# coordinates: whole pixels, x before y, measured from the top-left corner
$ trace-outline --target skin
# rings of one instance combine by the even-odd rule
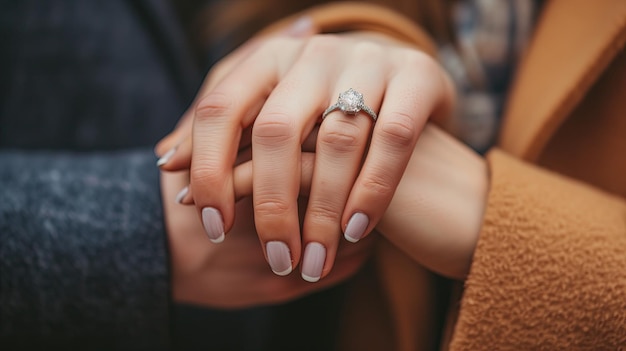
[[[335,268],[326,278],[315,284],[310,284],[294,274],[284,277],[277,276],[267,268],[252,220],[253,212],[251,199],[253,174],[251,161],[242,161],[234,170],[234,186],[237,199],[237,221],[228,239],[218,246],[209,243],[194,208],[176,203],[175,198],[177,191],[186,184],[188,177],[184,172],[163,173],[161,181],[172,266],[173,298],[178,301],[223,308],[245,307],[261,304],[282,302],[308,294],[340,282],[353,274],[370,257],[374,245],[381,235],[396,248],[393,255],[404,253],[408,260],[433,271],[457,279],[464,279],[468,273],[481,224],[488,187],[488,176],[485,161],[480,156],[434,125],[427,124],[414,150],[394,196],[374,233],[356,244],[342,242],[339,247]],[[315,152],[305,152],[300,183],[302,209],[312,181]]]
[[[252,206],[256,231],[263,248],[269,242],[280,242],[288,245],[292,268],[300,262],[303,250],[311,243],[319,243],[326,249],[322,277],[330,273],[336,258],[341,235],[355,214],[366,215],[365,238],[378,224],[391,241],[411,248],[409,255],[425,265],[452,276],[464,276],[470,258],[482,212],[487,181],[468,184],[477,188],[471,214],[462,215],[464,223],[451,227],[455,230],[467,225],[472,234],[463,234],[463,249],[453,250],[463,265],[450,258],[445,260],[450,267],[440,267],[435,255],[403,236],[396,237],[389,233],[430,230],[419,223],[406,223],[408,218],[420,218],[412,199],[407,199],[398,207],[391,207],[394,194],[414,193],[414,182],[397,192],[428,119],[440,120],[452,109],[454,92],[447,76],[434,60],[417,50],[378,34],[360,33],[338,36],[305,34],[300,36],[280,36],[254,40],[230,56],[210,74],[189,112],[174,132],[158,145],[156,154],[163,155],[169,150],[176,150],[161,167],[165,172],[190,168],[190,192],[182,201],[195,204],[200,219],[207,208],[218,214],[225,233],[231,232],[235,225],[236,191],[235,167],[243,167],[241,154],[252,154],[249,163],[251,179],[246,188],[252,192]],[[380,115],[375,124],[364,112],[350,117],[338,111],[332,113],[320,124],[319,117],[325,108],[336,101],[337,95],[351,87],[363,93],[366,104]],[[307,163],[313,165],[307,187],[309,194],[305,214],[299,213],[298,200]],[[486,179],[485,163],[464,152],[459,152],[459,167],[475,167],[482,175],[475,178]],[[390,222],[381,220],[390,209],[406,214]],[[305,163],[307,143],[314,145],[314,161]],[[464,199],[448,196],[444,209]],[[446,243],[461,247],[459,242],[440,240],[442,245]],[[449,216],[440,215],[439,220],[450,221]],[[460,162],[461,158],[474,159],[474,162]],[[459,178],[455,169],[450,179]],[[412,225],[406,228],[393,223]]]
[[[175,201],[176,193],[189,181],[186,172],[162,173],[161,186],[171,265],[172,287],[172,296],[175,301],[217,308],[237,308],[280,303],[313,293],[343,281],[354,274],[371,255],[375,237],[369,238],[359,245],[351,245],[347,243],[340,245],[335,268],[325,279],[315,284],[311,284],[294,273],[286,277],[277,276],[268,268],[254,228],[252,203],[250,198],[251,182],[252,176],[247,164],[235,171],[237,194],[242,197],[236,204],[237,220],[228,239],[219,245],[213,245],[208,241],[194,208],[190,206],[182,206]]]

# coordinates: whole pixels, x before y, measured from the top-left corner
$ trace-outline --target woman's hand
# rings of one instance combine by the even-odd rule
[[[162,174],[161,185],[170,252],[173,293],[173,297],[175,301],[221,308],[239,308],[265,304],[280,303],[309,294],[337,283],[352,275],[365,261],[370,255],[374,237],[367,238],[362,245],[340,245],[335,268],[329,276],[318,284],[309,284],[296,275],[281,277],[274,274],[267,266],[253,225],[251,200],[247,197],[236,202],[237,220],[231,231],[233,235],[221,245],[209,245],[202,224],[198,219],[195,209],[177,204],[175,198],[177,193],[188,181],[188,175],[183,172]],[[251,172],[248,164],[239,168],[235,173],[238,195],[243,195],[250,190]]]
[[[427,55],[382,36],[361,33],[349,35],[322,35],[296,39],[283,37],[268,39],[249,52],[231,71],[198,98],[193,121],[193,138],[186,139],[163,166],[163,170],[177,170],[190,164],[192,196],[208,235],[214,242],[220,242],[235,223],[235,202],[233,170],[239,148],[251,144],[254,182],[253,204],[256,229],[265,249],[266,257],[275,274],[288,274],[299,261],[303,246],[305,263],[315,257],[324,261],[321,278],[329,273],[334,262],[341,232],[350,241],[358,241],[374,228],[386,209],[400,180],[424,124],[431,115],[449,110],[453,99],[452,88],[440,67]],[[351,117],[339,111],[330,113],[320,127],[316,145],[316,154],[309,199],[301,236],[297,203],[302,167],[302,144],[317,123],[322,112],[349,88],[353,88],[363,94],[366,104],[379,115],[376,123],[364,112]]]
[[[389,206],[375,230],[404,252],[415,261],[433,271],[446,276],[458,279],[464,279],[468,273],[482,223],[487,197],[489,180],[487,166],[485,160],[461,142],[431,123],[427,123],[414,149],[407,167]],[[250,162],[245,162],[235,169],[236,190],[239,197],[250,193],[253,179]],[[312,181],[315,153],[305,152],[303,156],[303,164],[301,178],[301,194],[307,195]]]
[[[394,197],[377,227],[378,231],[410,257],[430,270],[446,276],[458,279],[465,279],[468,273],[482,224],[489,184],[487,164],[484,159],[460,142],[430,123],[423,131],[417,144]]]

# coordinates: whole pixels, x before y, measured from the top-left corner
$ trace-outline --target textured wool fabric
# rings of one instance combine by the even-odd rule
[[[598,190],[586,184],[534,167],[498,150],[489,153],[492,180],[488,206],[483,228],[462,302],[461,312],[451,350],[541,349],[548,350],[565,349],[609,350],[626,344],[626,234],[626,204],[623,199]]]
[[[122,349],[141,350],[167,349],[170,344],[170,307],[168,265],[158,177],[152,145],[173,126],[192,96],[199,79],[184,47],[181,33],[166,1],[57,1],[25,0],[0,4],[0,149],[0,344],[8,349],[41,349],[48,348],[98,350]]]
[[[201,78],[186,47],[182,31],[167,0],[147,0],[131,1],[115,0],[100,2],[76,0],[60,1],[27,0],[2,2],[0,10],[0,80],[0,147],[7,148],[92,151],[151,146],[161,137],[171,130],[191,99]]]
[[[613,350],[626,347],[626,186],[624,154],[626,150],[626,103],[622,95],[626,85],[626,2],[605,0],[600,7],[581,0],[564,3],[556,1],[548,3],[513,90],[501,143],[505,152],[493,150],[488,159],[492,177],[488,206],[481,235],[463,297],[457,326],[450,346],[451,350],[533,349],[556,350]],[[562,33],[582,33],[576,43],[562,40]]]
[[[406,17],[388,8],[373,4],[350,2],[334,2],[320,5],[288,17],[275,23],[259,33],[260,36],[282,30],[291,23],[304,16],[309,16],[318,30],[322,33],[334,33],[352,31],[369,31],[382,33],[413,46],[418,46],[426,53],[432,56],[436,56],[436,47],[433,41],[423,29]]]
[[[165,237],[163,233],[158,170],[153,166],[155,157],[150,150],[107,154],[71,154],[7,151],[0,152],[2,163],[0,170],[0,341],[13,349],[25,349],[58,347],[95,350],[117,349],[148,350],[166,349],[169,344],[169,288]]]

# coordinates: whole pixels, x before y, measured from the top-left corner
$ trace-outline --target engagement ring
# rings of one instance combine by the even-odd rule
[[[363,95],[354,89],[350,88],[350,89],[340,94],[337,102],[326,109],[322,115],[323,120],[327,115],[336,110],[341,110],[344,114],[349,115],[354,115],[361,111],[367,113],[372,119],[375,122],[377,118],[377,114],[369,107],[364,103]]]

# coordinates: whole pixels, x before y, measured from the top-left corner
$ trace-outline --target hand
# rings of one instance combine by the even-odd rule
[[[304,39],[276,38],[265,41],[254,50],[223,79],[198,99],[193,124],[193,138],[177,151],[162,169],[175,170],[190,164],[193,199],[204,222],[207,233],[213,241],[220,242],[233,225],[235,212],[232,168],[241,145],[247,145],[245,131],[251,131],[254,181],[254,217],[258,234],[265,248],[266,256],[274,273],[287,274],[300,260],[303,241],[305,266],[309,255],[324,255],[323,278],[331,271],[342,230],[346,239],[354,242],[366,236],[376,224],[384,212],[402,175],[424,123],[431,115],[449,110],[453,93],[447,78],[438,65],[428,56],[385,37],[369,34],[339,36],[322,35]],[[301,237],[297,204],[302,158],[301,145],[314,127],[324,109],[350,86],[362,92],[368,105],[380,114],[372,134],[369,150],[365,156],[373,121],[363,113],[351,117],[335,111],[320,125],[310,196]],[[189,154],[190,144],[193,148],[193,158]]]
[[[457,279],[464,279],[468,273],[474,251],[482,224],[488,190],[488,170],[485,160],[465,145],[430,122],[425,127],[414,149],[407,167],[389,206],[375,230],[384,236],[398,248],[414,260],[429,269],[440,274]],[[314,173],[315,153],[303,152],[301,182],[301,194],[308,194]],[[250,161],[235,168],[236,190],[243,192],[251,191],[253,177]]]
[[[376,229],[398,248],[417,262],[439,274],[458,279],[465,279],[468,273],[482,223],[488,190],[488,171],[485,160],[466,146],[430,123],[423,131],[392,201]]]
[[[341,245],[337,257],[337,262],[332,274],[318,284],[311,284],[292,274],[288,277],[278,277],[267,266],[254,227],[252,216],[252,205],[249,197],[242,199],[236,203],[237,221],[232,230],[233,236],[221,245],[210,245],[194,209],[190,207],[177,204],[175,200],[176,192],[188,182],[188,176],[182,172],[162,174],[161,183],[166,225],[170,250],[173,296],[175,301],[221,308],[238,308],[266,304],[281,303],[328,287],[344,280],[356,272],[370,255],[374,241],[374,235],[361,245]],[[248,164],[240,167],[235,176],[239,196],[243,196],[251,186],[243,182],[251,180],[250,170]]]

